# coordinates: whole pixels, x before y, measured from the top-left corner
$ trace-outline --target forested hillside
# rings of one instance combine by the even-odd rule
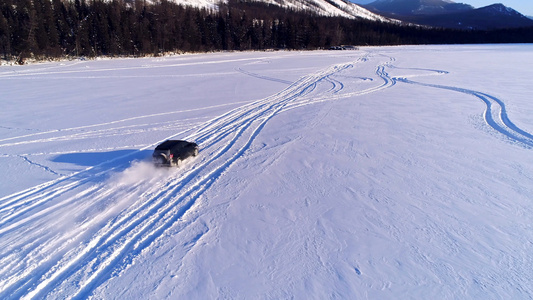
[[[7,60],[14,60],[22,64],[28,58],[44,59],[61,57],[98,56],[133,56],[158,55],[169,52],[198,52],[226,50],[301,49],[314,49],[346,44],[353,45],[435,44],[450,43],[468,43],[533,42],[533,28],[491,31],[467,31],[436,29],[363,20],[352,20],[339,17],[323,17],[302,12],[288,11],[279,7],[257,2],[231,0],[226,4],[222,4],[217,11],[182,6],[165,0],[150,4],[140,1],[127,1],[2,0],[0,11],[0,58]]]

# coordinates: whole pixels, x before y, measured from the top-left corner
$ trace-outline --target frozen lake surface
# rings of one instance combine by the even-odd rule
[[[366,47],[353,51],[219,53],[152,58],[62,62],[0,67],[0,215],[0,299],[84,298],[103,299],[334,299],[527,299],[533,297],[533,131],[531,88],[533,73],[533,45],[476,45],[472,46],[428,46]],[[149,160],[154,146],[167,139],[187,139],[200,144],[200,156],[187,160],[182,168],[155,169]]]

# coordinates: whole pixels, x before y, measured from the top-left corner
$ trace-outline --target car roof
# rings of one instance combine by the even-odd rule
[[[186,141],[180,140],[166,140],[166,141],[158,145],[155,149],[156,150],[168,150],[174,148],[181,148],[191,143]]]

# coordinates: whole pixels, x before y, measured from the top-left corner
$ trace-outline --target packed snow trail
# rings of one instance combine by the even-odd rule
[[[462,93],[480,98],[486,104],[485,121],[489,126],[520,145],[532,147],[532,136],[509,120],[503,101],[485,93],[454,87],[414,82],[400,76],[390,77],[389,70],[401,70],[394,65],[396,58],[370,52],[300,78],[278,93],[266,98],[243,105],[206,122],[192,121],[167,138],[194,140],[200,145],[201,151],[198,157],[188,161],[179,169],[155,169],[147,160],[153,147],[160,141],[152,140],[141,147],[128,151],[122,155],[22,191],[0,198],[0,299],[82,298],[89,298],[98,287],[127,271],[139,257],[165,236],[171,228],[187,238],[179,242],[183,249],[179,254],[182,260],[211,229],[198,221],[199,212],[207,205],[205,195],[238,162],[242,162],[263,131],[275,117],[304,106],[374,94],[396,87],[397,82]],[[130,126],[128,122],[147,122],[153,117],[183,113],[183,110],[152,114],[95,124],[21,135],[0,140],[0,150],[59,140],[72,141],[89,137],[112,134],[109,125]],[[289,84],[287,80],[248,71],[246,65],[233,68],[240,74],[280,84]],[[430,74],[445,75],[446,71],[417,68],[402,68],[420,77]],[[66,71],[39,70],[35,72],[16,76],[52,74],[84,74],[78,70]],[[234,59],[224,61],[247,62],[251,59]],[[353,270],[358,276],[362,273],[356,265]],[[117,69],[100,69],[93,72],[102,72]],[[134,70],[138,68],[121,68],[121,70]]]

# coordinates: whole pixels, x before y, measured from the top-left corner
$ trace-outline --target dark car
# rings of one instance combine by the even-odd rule
[[[180,166],[183,160],[191,156],[197,156],[199,151],[199,146],[195,143],[182,140],[166,140],[166,141],[158,145],[155,149],[152,155],[154,163],[158,166]]]

